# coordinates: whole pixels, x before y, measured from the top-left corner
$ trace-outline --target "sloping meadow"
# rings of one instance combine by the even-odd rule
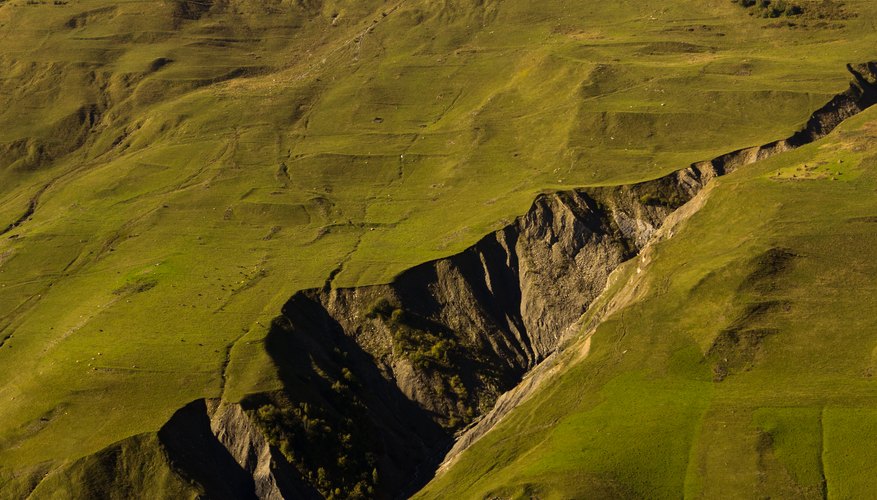
[[[26,493],[57,466],[115,468],[121,463],[164,463],[169,475],[148,479],[162,491],[187,492],[158,431],[193,400],[223,398],[231,404],[290,391],[282,344],[272,343],[272,322],[296,291],[385,285],[405,270],[461,252],[524,214],[540,193],[583,187],[629,184],[655,178],[727,152],[788,136],[834,95],[848,87],[845,63],[872,59],[874,7],[868,2],[847,2],[845,15],[790,20],[791,25],[749,16],[732,2],[656,1],[619,4],[603,2],[446,2],[108,2],[96,0],[50,4],[11,0],[0,4],[4,78],[0,84],[0,231],[0,369],[8,374],[0,388],[0,474],[7,492]],[[425,423],[437,443],[481,412],[546,352],[545,347],[524,347],[508,373],[489,372],[490,391],[439,377],[451,411]],[[745,342],[753,360],[774,334],[746,334],[763,329],[764,314],[743,325],[747,308],[743,304],[712,353],[717,364],[736,343]],[[305,478],[307,484],[381,485],[374,463],[364,459],[336,481]],[[423,344],[400,339],[402,350],[444,359],[443,330]],[[69,487],[83,476],[57,474],[38,491]],[[725,379],[731,380],[752,361],[748,353],[727,362]],[[635,198],[653,211],[674,201],[657,192]],[[88,492],[113,491],[110,476],[95,476]],[[808,177],[849,175],[808,164]],[[374,320],[392,326],[395,303],[382,315],[378,306]],[[617,250],[617,261],[631,256],[636,243]],[[781,172],[781,179],[802,177],[793,170]],[[795,245],[776,245],[798,255]]]

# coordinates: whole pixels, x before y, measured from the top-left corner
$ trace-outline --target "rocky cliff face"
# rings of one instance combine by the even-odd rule
[[[582,189],[539,196],[526,214],[457,255],[423,264],[401,274],[391,284],[345,289],[323,288],[299,292],[287,303],[271,331],[269,338],[344,339],[355,344],[362,360],[419,410],[440,425],[444,439],[421,440],[423,454],[394,465],[401,474],[409,476],[411,469],[433,469],[436,456],[450,445],[453,433],[492,409],[499,396],[514,387],[525,375],[555,350],[569,327],[580,318],[605,287],[610,273],[620,264],[638,254],[669,215],[693,198],[712,178],[823,137],[844,120],[877,103],[877,65],[870,63],[848,67],[854,78],[850,87],[813,114],[805,128],[785,140],[736,151],[651,181],[625,186]],[[379,400],[364,403],[369,412],[385,410]],[[382,424],[377,434],[389,436],[394,431]],[[395,493],[407,491],[401,484],[389,488]],[[463,441],[474,442],[471,432]],[[501,405],[506,412],[515,405]],[[479,435],[490,429],[480,426]]]
[[[344,420],[354,414],[359,419],[360,431],[374,438],[340,453],[351,462],[378,469],[381,481],[368,485],[390,497],[411,492],[429,478],[452,443],[454,433],[492,408],[498,396],[516,385],[525,374],[553,351],[566,329],[580,317],[605,286],[608,277],[615,267],[636,254],[665,216],[697,190],[680,183],[651,184],[540,195],[528,213],[459,254],[415,267],[397,277],[392,284],[346,289],[318,289],[299,292],[283,307],[283,315],[274,321],[266,343],[288,390],[263,402],[243,402],[253,408],[309,408],[305,419],[323,419],[331,429],[350,429]],[[281,421],[263,418],[266,432],[278,435],[280,443],[291,443],[282,427],[302,428],[301,417]],[[303,468],[329,470],[333,468],[313,463]],[[368,455],[382,458],[369,462]]]
[[[812,115],[805,128],[787,139],[730,153],[654,180],[626,186],[591,188],[540,195],[527,213],[460,253],[413,267],[388,284],[345,289],[322,288],[296,292],[273,322],[265,342],[285,389],[276,393],[253,395],[237,404],[200,400],[178,411],[158,435],[172,468],[213,498],[405,497],[430,479],[457,437],[450,459],[480,437],[538,386],[531,378],[514,388],[549,356],[604,289],[613,270],[645,248],[666,219],[697,195],[712,178],[822,137],[847,118],[877,102],[877,63],[849,66],[854,78],[850,88]],[[469,425],[485,415],[478,425]]]
[[[392,284],[346,289],[305,290],[292,298],[283,309],[283,320],[276,323],[273,336],[323,336],[329,334],[300,321],[300,309],[318,307],[334,320],[334,332],[354,340],[379,368],[382,376],[396,384],[405,396],[430,413],[448,429],[454,429],[492,406],[497,396],[517,383],[522,375],[552,352],[566,328],[576,321],[604,288],[609,274],[622,262],[634,256],[673,208],[687,200],[700,185],[665,182],[614,188],[580,190],[539,196],[529,211],[512,224],[488,236],[460,254],[420,265],[398,276]],[[448,382],[456,375],[458,382]]]

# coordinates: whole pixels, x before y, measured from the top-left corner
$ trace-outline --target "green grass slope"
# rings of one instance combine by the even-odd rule
[[[224,0],[215,2],[74,0],[57,2],[0,1],[0,327],[0,473],[78,459],[128,437],[157,430],[176,409],[201,396],[239,398],[280,384],[262,343],[269,321],[295,290],[322,285],[331,275],[333,287],[379,283],[416,264],[458,251],[527,208],[537,192],[576,186],[620,183],[650,178],[726,151],[787,136],[834,93],[847,87],[846,63],[874,60],[876,6],[867,0],[847,1],[844,14],[820,20],[815,13],[791,20],[760,19],[727,0],[566,1],[263,1]],[[863,418],[857,414],[837,414],[838,423]],[[753,207],[738,215],[758,218]]]
[[[702,209],[673,230],[675,234],[621,272],[615,293],[631,295],[627,305],[608,317],[590,337],[590,353],[582,360],[580,339],[567,348],[569,367],[460,457],[456,464],[426,487],[418,498],[617,498],[868,498],[876,487],[869,443],[877,426],[877,387],[874,380],[877,312],[874,295],[877,168],[877,113],[873,109],[848,122],[827,139],[743,169],[717,181]]]

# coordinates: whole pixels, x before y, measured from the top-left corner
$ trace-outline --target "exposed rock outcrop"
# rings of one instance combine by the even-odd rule
[[[277,393],[253,395],[236,404],[200,400],[178,411],[158,435],[172,468],[212,498],[312,498],[321,496],[394,498],[408,496],[430,479],[458,438],[447,458],[451,461],[539,387],[539,380],[555,368],[552,354],[606,287],[611,272],[656,240],[672,232],[661,226],[695,210],[705,196],[681,210],[713,179],[740,167],[821,138],[842,121],[877,102],[877,65],[870,63],[849,68],[855,78],[849,89],[812,115],[805,128],[787,139],[730,153],[651,181],[624,186],[590,188],[540,195],[526,214],[456,255],[425,263],[402,273],[390,284],[344,289],[321,288],[298,292],[287,302],[268,333],[266,344],[285,389]]]
[[[526,373],[552,353],[566,332],[605,288],[610,272],[644,248],[666,217],[693,198],[712,178],[821,138],[845,119],[877,103],[877,65],[871,63],[848,67],[854,78],[851,87],[814,113],[803,129],[787,139],[729,153],[655,180],[626,186],[589,188],[539,196],[527,213],[459,254],[417,266],[399,275],[391,284],[345,289],[316,289],[299,292],[283,307],[283,315],[274,325],[269,337],[332,337],[353,340],[380,371],[382,376],[445,428],[447,435],[490,411],[499,396],[516,385]],[[324,329],[299,319],[304,308],[325,314]],[[490,420],[496,422],[523,397],[520,393],[514,398],[505,398],[501,414],[494,413]],[[468,444],[478,439],[471,433],[462,438]],[[477,431],[480,436],[490,427],[481,425]]]

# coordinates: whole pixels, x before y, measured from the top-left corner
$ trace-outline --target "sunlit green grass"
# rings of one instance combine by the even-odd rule
[[[610,317],[592,336],[590,356],[568,368],[465,453],[456,465],[425,488],[422,498],[504,496],[523,498],[533,492],[544,498],[634,497],[809,498],[863,498],[875,487],[866,444],[876,425],[877,391],[873,381],[874,349],[877,338],[874,293],[874,191],[877,186],[873,148],[877,141],[872,122],[877,113],[869,110],[830,138],[742,170],[720,180],[703,209],[678,228],[674,237],[656,246],[648,264],[641,264],[647,290],[643,297]],[[762,316],[748,318],[746,327],[771,329],[748,362],[738,366],[722,381],[714,379],[715,356],[709,350],[718,335],[739,319],[743,306],[768,301],[783,305]],[[843,158],[841,179],[777,180],[775,174],[803,162],[837,162]],[[791,266],[774,277],[753,278],[753,262],[769,248],[783,248],[795,254]]]
[[[177,408],[198,397],[225,395],[230,400],[278,386],[261,341],[270,321],[295,290],[322,285],[336,268],[335,287],[385,282],[408,267],[461,250],[526,210],[537,192],[648,179],[730,150],[787,136],[849,81],[843,65],[873,59],[875,7],[865,0],[846,2],[860,17],[831,25],[771,28],[725,0],[654,0],[639,2],[405,2],[396,11],[379,2],[328,2],[320,12],[266,12],[247,2],[232,2],[237,10],[182,23],[170,16],[170,3],[85,0],[60,6],[12,0],[0,7],[0,59],[6,69],[0,88],[0,145],[24,139],[48,144],[65,135],[64,121],[86,104],[107,106],[90,140],[69,153],[26,168],[4,161],[0,174],[0,228],[19,217],[32,196],[45,186],[35,217],[0,240],[0,338],[13,335],[0,350],[0,466],[12,468],[87,455],[125,437],[156,430]],[[714,390],[706,374],[689,381],[696,351],[710,342],[706,333],[665,341],[679,350],[681,414],[654,441],[688,449],[696,439],[693,420],[706,406]],[[761,231],[765,214],[782,214],[797,202],[750,196],[732,215],[739,238],[786,233]],[[697,280],[720,264],[731,266],[770,241],[728,247],[698,240],[701,268],[680,265],[679,279]],[[851,170],[842,181],[791,184],[765,179],[765,192],[807,190],[827,203],[846,188],[846,203],[857,206]],[[661,474],[660,492],[679,491],[683,463],[675,456],[623,485],[640,494]],[[596,392],[589,397],[597,413],[569,416],[572,430],[636,404],[632,393],[621,407],[601,406]],[[703,290],[705,318],[726,305],[723,292]],[[641,373],[605,387],[606,398],[650,374]],[[646,415],[664,416],[669,397],[637,410]],[[140,278],[156,285],[136,293],[113,293]],[[694,325],[704,319],[679,305],[679,320]],[[618,473],[630,478],[640,463],[618,464]],[[253,76],[220,82],[240,67]],[[148,69],[159,57],[174,61],[152,73]],[[88,11],[84,24],[64,27],[70,19]],[[681,304],[688,290],[681,285],[674,300]],[[655,392],[677,384],[657,380]],[[668,314],[662,301],[649,314]],[[679,255],[691,256],[692,248],[677,246]],[[728,185],[728,198],[743,189]],[[862,155],[849,152],[847,166]],[[586,472],[597,477],[607,465]]]

